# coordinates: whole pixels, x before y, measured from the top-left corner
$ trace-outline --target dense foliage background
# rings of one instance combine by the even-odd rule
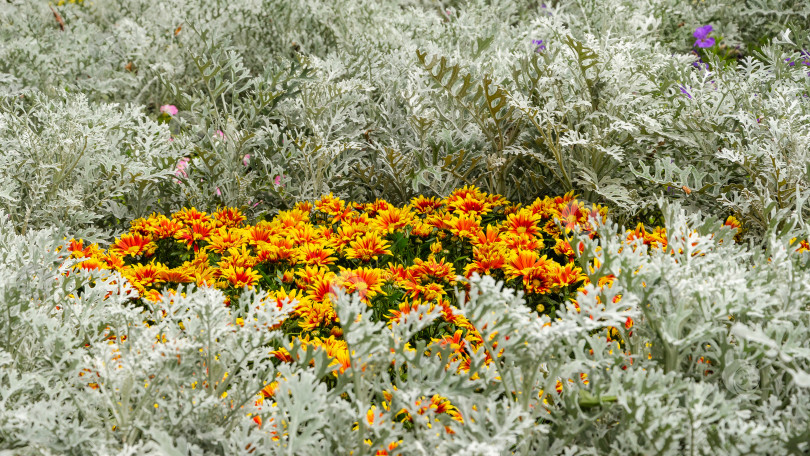
[[[407,454],[806,454],[810,438],[810,285],[806,194],[810,191],[810,4],[801,0],[589,0],[541,1],[202,0],[62,1],[1,0],[0,9],[0,450],[13,454],[237,454],[357,454],[380,451]],[[239,296],[241,315],[222,305],[222,291],[201,288],[162,298],[174,311],[131,306],[134,291],[119,275],[73,272],[63,253],[67,239],[112,242],[135,218],[193,207],[210,212],[224,206],[240,208],[252,223],[327,193],[352,201],[406,204],[417,195],[444,197],[466,184],[520,203],[574,191],[581,201],[609,206],[610,218],[595,237],[582,236],[583,249],[577,260],[593,281],[553,320],[533,314],[518,296],[487,278],[473,278],[468,300],[462,293],[459,309],[503,353],[494,363],[472,362],[469,379],[447,374],[446,359],[411,354],[393,334],[414,335],[436,315],[382,331],[358,297],[343,296],[334,304],[356,364],[334,383],[327,355],[300,348],[300,361],[282,365],[268,357],[269,344],[289,341],[281,331],[235,331],[236,318],[274,327],[294,306],[260,307],[261,289]],[[465,421],[448,432],[444,414],[408,424],[396,418],[400,411],[436,394],[451,401]],[[668,250],[633,244],[623,232],[641,222],[666,227]],[[254,397],[274,380],[280,383],[258,427]],[[410,367],[391,400],[392,380],[382,374],[393,359]],[[195,388],[188,379],[203,373],[228,378],[215,388]],[[729,215],[741,222],[741,234],[722,226]],[[87,388],[92,376],[104,377],[105,388]],[[609,327],[623,331],[620,340],[604,340]],[[613,274],[613,286],[597,286],[600,277]],[[437,346],[415,347],[435,355]]]

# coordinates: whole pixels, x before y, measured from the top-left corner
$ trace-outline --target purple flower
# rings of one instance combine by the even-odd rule
[[[536,40],[532,40],[532,44],[536,46],[535,52],[540,52],[546,50],[546,46],[543,44],[543,40],[538,40],[534,39]]]
[[[701,48],[708,48],[714,46],[715,42],[715,38],[711,37],[707,38],[701,39],[699,39],[695,42],[694,46]]]
[[[712,25],[705,25],[697,28],[693,34],[694,37],[698,39],[705,39],[713,30],[713,29]]]
[[[711,25],[706,25],[697,28],[693,34],[693,36],[697,39],[693,45],[700,48],[705,48],[712,47],[715,43],[715,38],[707,36],[712,32],[713,28]]]
[[[692,98],[691,94],[687,91],[685,86],[681,85],[680,87],[680,91],[690,99]]]

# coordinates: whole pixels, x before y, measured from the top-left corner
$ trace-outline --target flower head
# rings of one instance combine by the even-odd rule
[[[173,105],[168,105],[168,104],[160,107],[160,112],[163,113],[167,114],[170,116],[175,116],[179,112],[177,107]]]
[[[546,47],[543,40],[539,40],[533,39],[532,44],[536,46],[535,52],[541,52],[547,49],[546,48]]]
[[[693,36],[697,39],[694,46],[701,48],[707,48],[712,47],[715,43],[715,38],[707,36],[712,32],[713,28],[711,25],[706,25],[697,28],[693,34]]]

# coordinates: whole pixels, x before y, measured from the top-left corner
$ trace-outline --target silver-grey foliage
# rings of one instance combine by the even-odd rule
[[[808,454],[810,437],[810,254],[796,249],[807,236],[810,129],[810,4],[800,0],[654,0],[498,1],[154,0],[64,2],[7,0],[0,2],[0,454],[371,454],[394,443],[401,454]],[[612,217],[578,259],[594,283],[609,273],[616,277],[609,287],[590,285],[553,321],[535,316],[516,293],[487,278],[474,278],[459,310],[482,332],[485,348],[470,355],[470,371],[460,374],[442,344],[405,344],[440,314],[423,308],[386,328],[357,297],[341,296],[336,304],[352,364],[340,376],[323,351],[307,349],[274,328],[294,305],[271,306],[257,289],[225,308],[219,290],[187,288],[152,305],[137,305],[120,275],[71,271],[63,243],[72,237],[104,240],[134,217],[192,206],[207,210],[226,205],[242,208],[253,219],[325,193],[366,201],[381,197],[400,204],[421,193],[443,195],[462,185],[476,185],[519,202],[574,190],[584,200],[609,204]],[[667,251],[626,242],[618,225],[651,217],[667,226]],[[436,395],[447,398],[463,417],[463,424],[418,405]],[[713,25],[717,46],[693,55],[693,32],[705,23]],[[740,244],[721,222],[733,213],[748,231]],[[257,405],[258,392],[277,381],[274,398]],[[269,353],[284,346],[294,362],[278,363]],[[623,344],[604,338],[607,327],[618,327]],[[177,105],[177,116],[160,115],[161,105]],[[404,408],[414,419],[406,424],[399,414]]]

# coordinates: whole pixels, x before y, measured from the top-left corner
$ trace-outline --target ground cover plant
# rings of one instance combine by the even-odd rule
[[[806,454],[810,449],[810,287],[808,210],[810,122],[810,5],[800,0],[548,0],[483,1],[152,0],[6,0],[0,3],[0,454]]]

